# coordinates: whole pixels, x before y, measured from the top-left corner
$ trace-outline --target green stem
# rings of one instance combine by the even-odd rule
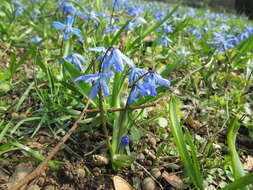
[[[101,87],[100,86],[99,95],[99,103],[101,112],[100,113],[100,118],[102,122],[103,131],[106,137],[107,146],[108,146],[110,153],[111,157],[112,156],[112,152],[111,147],[110,140],[108,132],[106,125],[105,115],[105,111],[103,103],[103,99],[104,100]]]

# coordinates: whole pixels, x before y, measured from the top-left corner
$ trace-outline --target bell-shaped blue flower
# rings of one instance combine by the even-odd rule
[[[80,54],[76,53],[72,53],[66,57],[65,60],[73,64],[79,71],[83,72],[83,64],[86,64],[87,62],[87,60]]]
[[[79,77],[74,80],[76,82],[81,81],[85,81],[87,83],[95,82],[93,84],[93,86],[90,92],[90,98],[93,99],[94,99],[99,92],[100,88],[101,88],[102,91],[104,96],[108,96],[109,94],[109,90],[108,86],[106,82],[106,79],[111,78],[113,74],[111,72],[109,73],[100,73],[96,74],[84,75]]]
[[[129,86],[135,85],[133,84],[142,77],[144,76],[146,71],[144,69],[138,68],[132,68],[132,69],[128,77],[129,79]]]
[[[112,50],[110,54],[106,59],[103,64],[102,69],[103,73],[105,71],[110,71],[111,65],[116,73],[123,70],[124,68],[124,62],[129,65],[130,68],[134,68],[134,65],[131,59],[130,59],[122,53],[119,49],[116,48]]]
[[[65,15],[68,14],[72,14],[73,16],[76,12],[76,9],[71,2],[62,2],[60,1],[59,0],[58,5],[60,9],[61,10],[62,10]]]
[[[27,7],[26,5],[22,5],[18,7],[14,10],[14,14],[16,17],[22,14]]]
[[[129,136],[126,135],[122,137],[120,143],[120,147],[123,148],[129,145],[130,141],[130,140]]]

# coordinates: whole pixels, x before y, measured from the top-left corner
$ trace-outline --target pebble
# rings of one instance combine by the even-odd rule
[[[92,163],[97,166],[104,166],[109,164],[109,160],[106,156],[102,155],[92,155]]]
[[[158,178],[162,175],[160,169],[158,168],[154,168],[151,170],[151,174],[157,179]]]
[[[142,183],[142,190],[156,190],[156,185],[154,181],[151,177],[148,177],[144,179]]]
[[[84,169],[80,168],[79,169],[78,167],[77,172],[78,177],[83,178],[86,176],[86,171]]]

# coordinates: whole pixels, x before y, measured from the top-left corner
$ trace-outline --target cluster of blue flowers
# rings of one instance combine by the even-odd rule
[[[129,79],[129,86],[131,89],[127,103],[129,105],[134,101],[136,103],[139,97],[148,96],[156,96],[157,92],[156,90],[159,85],[164,86],[168,88],[170,87],[170,82],[166,79],[163,78],[159,75],[153,71],[151,69],[147,71],[144,69],[136,68],[132,61],[126,56],[118,49],[114,48],[108,55],[103,55],[106,57],[102,65],[102,70],[99,74],[84,75],[79,77],[75,79],[76,82],[80,81],[84,81],[87,83],[93,83],[93,86],[90,92],[90,98],[95,98],[101,88],[105,97],[109,95],[109,88],[107,83],[107,79],[111,78],[113,76],[112,71],[119,72],[124,70],[124,63],[130,67],[131,71],[128,77]],[[105,48],[94,48],[91,50],[99,51],[105,53]]]

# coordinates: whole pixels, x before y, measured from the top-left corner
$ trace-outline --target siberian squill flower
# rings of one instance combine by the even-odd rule
[[[143,69],[139,68],[132,68],[132,69],[128,77],[129,79],[129,85],[130,87],[134,85],[137,81],[138,80],[142,77],[144,76],[147,71]]]
[[[144,96],[155,96],[157,95],[156,88],[157,88],[159,84],[159,86],[164,86],[168,88],[170,87],[170,81],[161,77],[160,75],[155,72],[151,71],[150,70],[148,74],[144,76],[144,80],[141,84],[140,94]]]
[[[108,86],[106,82],[106,79],[111,78],[113,74],[111,72],[107,73],[101,73],[101,72],[97,74],[84,75],[79,77],[74,80],[75,82],[82,81],[86,81],[84,82],[89,83],[93,82],[93,86],[90,92],[90,98],[93,99],[94,99],[99,92],[100,88],[102,91],[104,96],[108,96],[109,94],[109,90]]]
[[[85,9],[83,9],[82,15],[84,15],[83,18],[85,20],[94,20],[99,23],[100,23],[100,20],[98,16],[102,15],[103,13],[96,12],[92,11],[89,11]]]
[[[134,101],[135,102],[137,102],[139,97],[148,96],[156,96],[157,94],[156,89],[158,86],[164,86],[168,88],[170,87],[170,82],[166,79],[163,78],[158,74],[152,71],[149,71],[147,74],[146,71],[138,68],[133,68],[130,74],[129,79],[129,85],[132,86],[127,102],[128,106],[129,105]],[[141,80],[141,78],[143,78],[142,82]],[[138,82],[139,79],[141,82]]]
[[[82,35],[81,34],[81,30],[77,28],[72,27],[72,26],[74,22],[74,16],[72,16],[68,15],[67,18],[67,22],[68,23],[64,24],[60,22],[52,22],[52,26],[56,28],[57,29],[62,30],[64,31],[63,40],[68,40],[69,36],[69,33],[72,33],[77,36],[80,42],[83,43]]]
[[[11,0],[12,4],[20,6],[21,5],[23,4],[18,0],[12,0],[12,2]]]
[[[35,20],[36,20],[41,13],[39,9],[34,9],[31,14],[32,19]]]
[[[36,43],[34,44],[38,43],[42,41],[42,38],[38,36],[35,36],[33,37],[29,40],[27,41],[30,43]]]
[[[129,145],[130,141],[130,140],[129,136],[126,135],[122,137],[120,143],[120,147],[123,148]]]
[[[188,32],[192,34],[191,35],[195,36],[197,39],[197,40],[201,40],[201,34],[197,28],[195,27],[191,28]]]
[[[57,3],[60,9],[61,10],[62,10],[65,15],[70,14],[74,15],[76,13],[76,9],[71,2],[64,2],[58,1],[58,3]]]
[[[24,12],[25,8],[27,8],[27,6],[26,5],[22,5],[18,7],[14,10],[14,14],[16,17],[20,15]]]
[[[162,36],[161,38],[157,40],[157,44],[159,45],[163,44],[163,46],[167,48],[169,43],[173,43],[173,41],[166,36]]]
[[[133,68],[134,66],[134,65],[131,59],[124,55],[119,49],[115,48],[110,52],[110,54],[109,55],[104,62],[102,67],[102,71],[108,71],[109,73],[111,66],[112,66],[115,72],[118,72],[123,70],[124,68],[124,62],[129,65],[130,68]]]
[[[70,54],[65,58],[64,59],[70,63],[72,63],[79,71],[83,72],[83,64],[86,64],[87,62],[87,60],[80,54],[76,53],[72,53]]]

